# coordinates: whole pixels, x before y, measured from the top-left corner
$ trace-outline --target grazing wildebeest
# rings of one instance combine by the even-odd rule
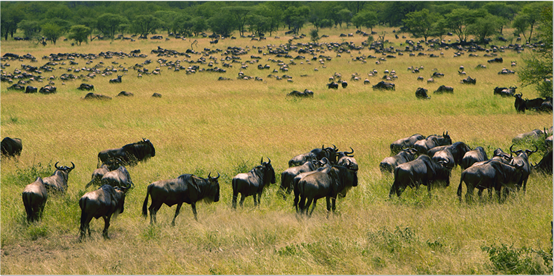
[[[382,81],[378,83],[375,85],[371,87],[374,89],[378,89],[391,90],[395,90],[395,85],[394,83],[384,82],[386,81]]]
[[[79,201],[79,205],[81,209],[80,232],[80,240],[85,237],[87,230],[90,238],[91,233],[90,228],[90,221],[94,218],[99,219],[101,216],[104,220],[105,224],[102,234],[105,239],[109,239],[108,234],[108,229],[110,225],[110,220],[113,215],[117,216],[119,213],[123,213],[124,209],[125,194],[128,188],[114,187],[108,185],[104,185],[98,189],[84,194]]]
[[[186,203],[191,205],[195,220],[197,220],[196,202],[203,200],[206,202],[218,202],[220,195],[220,188],[218,180],[220,176],[218,172],[218,176],[214,178],[209,174],[207,179],[201,178],[192,174],[184,174],[175,179],[157,181],[147,186],[147,192],[145,200],[143,204],[142,214],[145,218],[147,215],[147,210],[148,198],[150,194],[152,202],[148,209],[150,212],[150,224],[156,223],[156,214],[163,204],[165,204],[170,207],[177,204],[176,211],[171,224],[173,227],[175,224],[175,220],[183,203]]]
[[[111,100],[112,98],[108,96],[100,94],[98,94],[90,92],[91,93],[87,93],[83,99],[88,100],[92,99],[101,100]]]
[[[99,152],[98,157],[98,168],[101,163],[105,163],[110,160],[119,159],[122,161],[122,164],[129,165],[136,165],[140,161],[146,160],[150,158],[155,156],[155,149],[153,145],[150,140],[143,138],[143,140],[138,142],[125,145],[123,147],[119,148],[110,149]]]
[[[516,91],[517,87],[508,87],[510,88],[502,87],[495,87],[494,90],[493,94],[495,95],[499,95],[503,97],[509,97],[514,96],[514,95]]]
[[[332,89],[338,89],[339,86],[338,83],[332,82],[328,84],[327,83],[328,89],[334,88]]]
[[[232,186],[233,192],[232,205],[235,210],[236,208],[237,199],[239,192],[241,195],[240,204],[241,208],[246,197],[252,195],[254,199],[254,205],[256,206],[260,203],[261,195],[265,187],[271,183],[275,183],[275,173],[270,160],[268,157],[269,162],[263,162],[263,156],[260,163],[262,164],[253,168],[250,172],[237,174],[232,180]]]
[[[346,88],[348,85],[347,81],[342,81],[341,84],[342,88]]]
[[[122,81],[122,76],[119,76],[118,74],[117,78],[113,79],[111,79],[110,78],[109,83],[121,83]]]
[[[117,169],[109,171],[110,172],[105,173],[101,180],[101,185],[109,185],[114,187],[118,186],[121,187],[133,187],[134,185],[132,181],[129,173],[127,169],[123,166],[119,166]]]
[[[311,152],[303,154],[301,154],[294,157],[288,162],[290,168],[291,167],[299,166],[309,161],[314,161],[318,160],[316,156],[316,155]]]
[[[449,184],[450,170],[441,164],[434,161],[428,156],[423,154],[416,159],[399,165],[394,169],[394,181],[389,193],[389,199],[395,193],[399,198],[405,188],[409,186],[418,189],[420,184],[426,185],[429,193],[431,189],[431,184],[437,181],[445,181],[447,187]]]
[[[395,154],[401,151],[402,149],[407,148],[413,147],[415,143],[419,140],[424,140],[425,138],[426,137],[420,134],[415,134],[411,136],[406,138],[399,139],[391,144],[390,147],[392,155],[393,154]]]
[[[2,157],[3,156],[10,158],[13,157],[20,156],[22,149],[22,143],[21,139],[17,138],[15,138],[5,137],[0,143]]]
[[[476,82],[476,79],[470,77],[470,76],[466,77],[468,78],[462,79],[461,83],[464,84],[474,84],[475,86]]]
[[[453,143],[449,135],[447,130],[445,134],[444,132],[442,136],[443,137],[435,135],[431,135],[426,138],[422,140],[419,140],[415,142],[413,147],[416,149],[419,154],[427,154],[427,151],[437,146],[449,145]]]
[[[327,218],[331,210],[335,213],[336,207],[336,199],[338,195],[345,196],[347,191],[352,187],[356,187],[358,183],[357,171],[343,166],[332,166],[324,169],[316,171],[303,177],[298,183],[298,188],[300,199],[298,205],[300,212],[311,216],[316,206],[317,199],[325,197],[326,198],[327,208]],[[313,200],[313,206],[309,214],[308,211]]]
[[[83,83],[76,89],[81,90],[88,90],[86,91],[94,90],[94,85],[90,84]]]
[[[29,86],[27,86],[25,90],[25,93],[37,93],[38,91],[37,87]]]
[[[484,148],[479,146],[474,149],[469,151],[465,153],[460,164],[461,169],[462,171],[468,168],[473,165],[473,164],[478,162],[487,161],[488,159],[487,155],[484,149]]]
[[[491,59],[486,62],[490,63],[501,63],[503,62],[503,58],[501,57],[498,57]]]
[[[292,183],[294,178],[301,173],[308,172],[316,170],[319,166],[320,162],[315,160],[305,162],[303,165],[292,167],[290,167],[281,173],[281,184],[279,189],[283,192],[283,198],[286,199],[286,194],[290,194],[292,190]]]
[[[288,96],[303,97],[313,97],[313,91],[305,89],[303,92],[297,91],[295,90],[287,94],[287,98]]]
[[[472,200],[473,191],[475,188],[479,189],[478,195],[481,197],[483,189],[489,189],[489,197],[492,197],[490,190],[495,189],[501,203],[501,194],[500,194],[502,186],[509,188],[513,188],[522,176],[522,167],[518,165],[514,166],[504,163],[498,160],[489,160],[487,161],[477,162],[462,172],[459,186],[457,190],[457,195],[461,202],[462,188],[462,183],[466,183],[467,191],[466,196],[466,201],[468,202]]]
[[[156,98],[160,98],[163,96],[159,93],[153,93],[152,97]]]
[[[454,88],[450,86],[441,85],[438,89],[433,92],[434,93],[439,93],[439,94],[444,92],[448,93],[452,93],[454,92]]]
[[[417,154],[416,150],[412,148],[408,148],[402,150],[397,154],[394,156],[384,158],[382,162],[379,165],[379,166],[381,173],[393,173],[394,169],[400,164],[405,163],[411,161],[415,159]]]
[[[43,94],[51,94],[56,92],[57,88],[54,86],[49,85],[45,86],[41,88],[40,88],[39,92]]]
[[[421,99],[430,99],[430,98],[427,94],[428,90],[424,88],[418,87],[415,93],[416,98]]]
[[[55,165],[56,170],[51,176],[43,178],[44,183],[49,192],[58,192],[62,194],[66,193],[68,186],[68,176],[71,171],[75,168],[74,162],[71,162],[72,166],[71,168],[64,166],[59,167],[57,166],[59,162],[56,162]]]
[[[37,177],[37,179],[32,183],[27,185],[24,189],[22,194],[22,198],[27,216],[27,221],[30,222],[37,221],[42,218],[42,216],[46,202],[47,202],[48,195],[46,187],[41,177]]]
[[[518,191],[523,184],[523,191],[525,195],[526,189],[526,185],[531,171],[531,167],[528,159],[531,154],[538,151],[538,148],[535,144],[535,150],[533,151],[528,149],[524,150],[520,150],[514,151],[512,149],[514,145],[510,146],[510,154],[517,154],[511,159],[510,165],[516,166],[522,168],[522,175],[521,180],[517,183],[517,187]]]
[[[542,130],[536,129],[529,132],[519,134],[512,139],[512,143],[514,144],[522,142],[526,140],[536,140],[540,138],[544,133]]]
[[[122,91],[116,96],[119,97],[123,96],[130,97],[135,95],[131,92]]]
[[[553,150],[551,149],[544,154],[542,159],[532,167],[534,168],[532,169],[542,172],[546,174],[550,174],[550,176],[553,172]]]

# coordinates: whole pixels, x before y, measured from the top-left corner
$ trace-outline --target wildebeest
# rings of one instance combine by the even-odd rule
[[[86,91],[94,90],[94,85],[90,84],[83,83],[76,89],[81,90],[88,90]]]
[[[406,138],[399,139],[392,143],[391,143],[390,147],[392,155],[393,154],[395,154],[401,151],[402,149],[407,148],[413,147],[415,143],[419,140],[423,140],[426,137],[420,134],[415,134],[411,136]]]
[[[25,93],[37,93],[38,91],[39,90],[35,87],[31,86],[26,86]]]
[[[419,154],[427,154],[428,150],[437,146],[449,145],[453,143],[449,135],[447,130],[446,133],[443,133],[442,137],[437,135],[431,135],[426,138],[422,140],[419,140],[415,142],[413,147],[416,149]]]
[[[298,91],[295,90],[287,94],[287,97],[291,96],[300,97],[313,97],[313,91],[306,89],[302,92]]]
[[[415,159],[417,153],[415,149],[411,148],[406,148],[408,149],[404,149],[394,156],[384,158],[382,162],[379,165],[380,171],[383,173],[393,173],[394,169],[400,164],[405,163],[411,161]]]
[[[51,176],[43,178],[44,183],[49,192],[58,192],[62,194],[66,193],[68,186],[68,176],[71,171],[75,168],[75,163],[71,162],[72,166],[71,168],[64,166],[58,167],[58,162],[56,162],[55,165],[56,170]]]
[[[336,153],[337,157],[337,165],[349,168],[353,170],[358,170],[358,164],[354,157],[353,152],[354,154],[354,149],[353,151],[352,147],[350,152],[345,151],[341,151]]]
[[[150,158],[155,156],[155,149],[153,145],[150,140],[143,138],[143,140],[138,142],[125,145],[123,147],[119,148],[110,149],[99,152],[98,157],[98,168],[101,163],[105,163],[109,161],[109,160],[120,159],[124,165],[136,165],[140,161],[146,160]]]
[[[378,89],[391,90],[395,90],[395,85],[394,83],[384,82],[386,81],[382,81],[378,83],[375,85],[371,87],[374,89]]]
[[[32,222],[37,221],[42,218],[42,216],[46,202],[47,202],[48,194],[46,187],[41,177],[37,177],[37,179],[32,183],[27,185],[24,189],[22,194],[22,198],[27,216],[27,221]]]
[[[456,142],[451,145],[435,147],[427,151],[427,155],[432,157],[435,161],[441,160],[449,162],[445,163],[449,167],[453,167],[461,164],[464,154],[472,149],[463,142]],[[443,152],[448,150],[448,153]]]
[[[547,107],[543,107],[543,103],[546,101],[550,101],[550,107],[551,105],[551,99],[547,99],[547,100],[540,98],[531,99],[531,100],[522,98],[522,93],[518,93],[520,94],[514,94],[515,99],[514,106],[517,112],[525,112],[525,110],[528,110],[533,109],[537,111],[543,111],[543,109],[547,112],[552,112],[552,110]]]
[[[512,143],[514,144],[522,142],[526,140],[536,140],[540,138],[544,133],[542,130],[536,129],[529,132],[519,134],[512,139]]]
[[[357,170],[353,170],[349,168],[341,166],[333,166],[304,176],[298,183],[298,187],[300,198],[298,205],[300,212],[308,214],[309,208],[313,201],[313,207],[309,213],[310,217],[316,207],[316,203],[319,198],[325,197],[327,205],[327,217],[329,214],[329,210],[335,212],[336,206],[336,198],[338,195],[345,196],[349,189],[358,185]]]
[[[430,99],[430,98],[427,94],[428,90],[424,88],[418,87],[415,93],[416,98],[421,99]]]
[[[499,203],[501,200],[501,194],[500,194],[502,186],[506,186],[508,188],[513,188],[521,177],[522,173],[521,166],[513,166],[502,162],[498,160],[489,160],[487,161],[477,162],[462,172],[459,186],[457,190],[457,195],[461,202],[462,188],[462,184],[466,182],[467,192],[465,197],[468,202],[472,200],[473,191],[475,188],[479,189],[478,194],[480,198],[484,189],[492,190],[494,188],[499,198]],[[492,193],[490,191],[488,196],[492,197]]]
[[[347,81],[342,81],[341,84],[342,88],[346,88],[348,85]]]
[[[121,91],[117,96],[117,97],[121,97],[123,96],[130,97],[135,95],[131,92]]]
[[[150,212],[150,224],[156,223],[156,213],[164,203],[170,207],[177,204],[176,211],[171,224],[175,226],[175,219],[179,213],[182,204],[186,203],[191,205],[195,220],[197,220],[196,202],[203,200],[206,202],[218,202],[220,195],[220,188],[218,180],[220,176],[218,172],[218,176],[214,178],[209,174],[207,179],[201,178],[192,174],[184,174],[175,179],[157,181],[149,185],[148,184],[146,197],[142,209],[142,216],[147,217],[147,210],[148,198],[150,194],[152,202],[148,209]]]
[[[508,87],[510,88],[502,87],[495,87],[494,90],[493,94],[495,95],[499,95],[503,97],[509,97],[514,96],[514,95],[516,91],[517,87]]]
[[[286,199],[285,191],[286,194],[290,194],[292,190],[292,183],[294,178],[301,173],[313,171],[319,167],[320,162],[315,160],[305,162],[303,165],[292,167],[290,167],[281,173],[281,184],[279,189],[283,192],[283,198]]]
[[[118,74],[117,78],[113,79],[111,79],[110,78],[109,83],[121,83],[122,81],[122,76],[119,76]]]
[[[246,197],[252,195],[254,200],[254,204],[256,207],[260,203],[261,195],[265,187],[271,183],[275,183],[275,174],[270,158],[268,162],[263,162],[263,157],[261,158],[261,164],[253,168],[250,172],[237,174],[232,180],[232,186],[233,192],[232,205],[235,210],[236,208],[237,199],[239,192],[241,195],[240,204],[241,208]]]
[[[108,96],[100,94],[98,94],[90,92],[91,93],[87,93],[83,99],[88,100],[92,99],[101,100],[111,100],[112,98]]]
[[[503,63],[503,58],[501,57],[497,57],[492,59],[491,59],[486,62],[490,63]]]
[[[14,138],[6,137],[0,142],[1,152],[2,156],[8,157],[9,158],[18,156],[19,157],[21,153],[22,149],[22,143],[21,139],[17,138]]]
[[[546,174],[550,174],[550,176],[553,172],[553,150],[551,149],[544,154],[542,159],[532,167],[534,170],[542,172]]]
[[[516,155],[511,159],[510,165],[516,166],[522,168],[522,175],[521,179],[517,184],[518,191],[521,186],[523,186],[523,191],[525,195],[526,189],[526,185],[531,171],[531,167],[528,159],[531,154],[538,151],[538,148],[535,144],[535,150],[533,151],[528,149],[524,150],[520,150],[514,151],[512,149],[514,145],[510,146],[510,153]]]
[[[483,147],[479,146],[474,149],[469,151],[465,153],[460,164],[460,166],[462,171],[468,168],[473,165],[473,164],[478,162],[487,161],[488,159],[487,155]]]
[[[303,154],[301,154],[294,157],[288,162],[290,168],[291,167],[299,166],[309,161],[314,161],[318,160],[316,156],[316,155],[311,152]]]
[[[454,88],[450,86],[441,85],[438,89],[433,92],[433,93],[437,93],[439,94],[444,92],[447,93],[452,93],[454,92]]]
[[[90,221],[94,218],[99,219],[101,216],[104,220],[105,224],[102,235],[105,239],[108,239],[108,229],[110,225],[110,220],[113,214],[117,215],[124,212],[124,207],[125,195],[128,189],[119,187],[113,187],[105,184],[98,189],[84,194],[79,201],[79,205],[81,209],[80,232],[80,240],[85,237],[87,230],[90,238],[91,233],[90,228]]]
[[[396,195],[400,197],[400,196],[407,186],[418,188],[420,184],[426,185],[429,193],[431,189],[431,184],[437,181],[445,181],[447,187],[449,184],[450,170],[445,167],[441,164],[434,161],[427,155],[423,154],[416,159],[399,165],[394,169],[394,181],[389,193],[389,197],[396,193]]]
[[[41,88],[40,88],[39,92],[43,94],[51,94],[56,92],[57,88],[54,86],[49,85],[45,86]]]
[[[163,96],[159,93],[153,93],[152,97],[156,98],[160,98]]]
[[[332,82],[328,84],[327,83],[328,89],[338,89],[339,86],[338,83]]]
[[[470,77],[470,76],[466,77],[468,78],[462,79],[461,83],[464,84],[474,84],[475,86],[476,82],[476,79]]]
[[[329,147],[325,148],[323,144],[321,148],[316,148],[311,151],[316,157],[317,160],[320,160],[325,157],[333,164],[336,164],[337,158],[336,160],[338,150],[336,146],[334,145],[333,144],[333,148]]]
[[[94,184],[96,185],[100,185],[101,184],[101,180],[104,176],[107,173],[113,170],[116,170],[121,164],[121,160],[110,160],[109,162],[105,163],[104,163],[98,168],[93,171],[90,182],[86,184],[85,189]]]
[[[117,169],[109,171],[110,172],[105,173],[101,180],[101,185],[109,185],[115,187],[117,186],[122,187],[133,187],[134,185],[132,181],[129,173],[127,169],[123,166],[119,166]]]

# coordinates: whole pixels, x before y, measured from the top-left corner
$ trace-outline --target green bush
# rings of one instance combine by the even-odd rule
[[[489,247],[484,246],[480,249],[489,253],[489,258],[493,265],[492,270],[500,274],[551,274],[553,270],[552,267],[552,248],[547,252],[540,250],[535,250],[529,247],[518,248],[514,248],[513,245],[509,246],[509,247],[504,244],[498,247],[493,245]],[[542,264],[537,260],[539,257],[543,262]]]

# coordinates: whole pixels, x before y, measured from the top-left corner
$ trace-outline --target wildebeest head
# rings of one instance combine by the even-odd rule
[[[208,203],[213,202],[218,202],[220,197],[220,188],[218,180],[220,176],[219,172],[217,177],[211,177],[211,172],[208,176],[208,181],[209,185],[208,194],[204,197],[204,201]],[[194,176],[192,179],[194,183]]]
[[[71,168],[66,166],[64,166],[58,167],[58,163],[60,162],[56,162],[55,164],[56,172],[62,172],[66,181],[67,181],[68,175],[75,167],[74,163],[72,162],[71,161],[72,166]]]
[[[263,156],[261,159],[261,165],[263,169],[264,173],[264,177],[263,182],[266,183],[272,183],[272,184],[276,183],[275,172],[272,165],[271,164],[271,160],[268,156],[268,162],[263,162]]]
[[[512,154],[516,154],[516,156],[525,158],[526,159],[533,153],[537,152],[538,150],[538,148],[535,144],[535,148],[537,148],[533,151],[528,149],[524,150],[521,149],[516,151],[513,151],[513,146],[514,146],[513,144],[510,148],[510,157],[512,157]]]

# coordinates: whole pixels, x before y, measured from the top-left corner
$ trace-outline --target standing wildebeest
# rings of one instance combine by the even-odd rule
[[[94,85],[90,84],[83,83],[76,89],[81,90],[88,90],[86,91],[94,90]]]
[[[382,174],[383,173],[393,173],[394,169],[400,164],[402,164],[411,161],[415,159],[417,154],[416,150],[412,148],[407,148],[409,149],[404,149],[394,156],[384,158],[382,162],[379,165]]]
[[[510,88],[502,87],[495,87],[494,90],[493,94],[495,95],[499,95],[503,97],[509,97],[514,96],[514,95],[516,91],[517,87],[508,87]]]
[[[26,86],[25,93],[37,93],[38,91],[37,87],[30,86]]]
[[[533,166],[533,169],[543,172],[543,173],[552,175],[553,171],[553,151],[551,148],[549,151],[544,154],[542,159],[537,163]]]
[[[290,167],[299,166],[309,161],[314,161],[318,160],[316,156],[316,155],[311,152],[308,153],[302,154],[301,154],[294,157],[288,162],[289,166]]]
[[[313,97],[313,91],[306,89],[302,92],[298,91],[295,90],[291,92],[286,95],[287,97],[291,96],[300,97]]]
[[[462,79],[461,83],[464,84],[474,84],[475,86],[476,82],[476,79],[470,77],[470,76],[466,77],[468,78]]]
[[[6,157],[11,158],[11,157],[20,156],[22,149],[22,143],[21,139],[17,138],[14,138],[6,137],[0,142],[1,148],[1,154]]]
[[[24,189],[22,195],[22,199],[24,204],[28,222],[38,221],[42,216],[46,202],[48,197],[47,190],[42,178],[38,177],[33,183],[27,185]]]
[[[290,194],[292,190],[292,182],[295,177],[301,173],[313,171],[319,167],[320,162],[316,160],[311,161],[306,161],[303,165],[292,167],[290,167],[281,173],[281,184],[279,190],[283,192],[283,198],[286,199],[286,194]]]
[[[89,238],[91,234],[90,229],[90,221],[94,218],[99,219],[101,216],[104,220],[105,224],[102,235],[105,239],[109,239],[108,234],[108,229],[110,225],[110,220],[112,215],[115,214],[123,213],[124,209],[125,194],[128,188],[114,187],[105,184],[98,189],[84,194],[79,201],[79,205],[81,209],[80,234],[80,241],[86,234],[88,229]]]
[[[409,137],[397,140],[390,145],[391,153],[395,154],[399,153],[402,149],[407,148],[413,147],[415,143],[419,140],[424,140],[425,138],[426,137],[420,134],[415,134]]]
[[[463,142],[456,142],[451,145],[434,147],[427,152],[427,155],[432,157],[435,161],[441,160],[448,161],[447,163],[449,167],[453,167],[461,164],[464,154],[472,149]],[[448,150],[448,153],[444,152]]]
[[[452,93],[454,92],[454,88],[450,86],[441,85],[437,90],[432,93],[439,93],[439,94],[444,92],[448,93]]]
[[[89,187],[89,186],[93,184],[100,185],[101,181],[105,174],[109,172],[118,168],[121,164],[120,165],[120,160],[117,161],[104,163],[98,168],[94,170],[91,177],[91,181],[85,186],[85,189]]]
[[[53,189],[51,190],[55,192],[59,192],[63,194],[67,191],[68,183],[68,176],[71,171],[75,168],[75,164],[71,161],[72,167],[70,168],[66,166],[59,167],[56,165],[60,162],[56,162],[55,166],[56,170],[52,175],[43,179],[43,181],[48,189],[48,190]]]
[[[525,110],[528,110],[533,109],[537,111],[541,111],[543,108],[543,104],[546,100],[541,98],[530,99],[532,100],[522,98],[522,93],[521,93],[513,95],[516,99],[515,98],[514,106],[517,112],[525,112]],[[552,110],[548,110],[548,106],[547,108],[546,106],[545,111],[551,111]],[[546,99],[550,100],[551,103],[551,99]]]
[[[121,83],[122,81],[122,76],[120,76],[118,75],[116,79],[111,79],[110,78],[109,83]]]
[[[109,185],[115,187],[117,186],[122,187],[133,187],[134,185],[131,179],[130,175],[128,171],[124,166],[120,166],[120,167],[114,170],[108,171],[110,172],[105,173],[101,180],[101,185]]]
[[[339,86],[338,83],[332,82],[328,84],[327,83],[328,89],[334,88],[332,89],[338,89]]]
[[[242,207],[246,197],[252,195],[254,199],[254,205],[256,206],[260,203],[261,195],[265,186],[275,182],[275,173],[270,160],[268,157],[269,162],[263,162],[263,157],[261,158],[261,164],[252,169],[250,172],[237,174],[232,180],[233,197],[232,202],[233,209],[236,209],[237,198],[239,193],[241,194],[240,206]]]
[[[184,174],[175,179],[157,181],[148,185],[146,197],[143,204],[142,213],[145,218],[147,214],[148,195],[152,198],[152,203],[148,209],[150,212],[150,224],[156,223],[156,214],[163,204],[165,204],[170,207],[177,204],[176,211],[171,224],[175,226],[175,220],[183,203],[190,204],[196,221],[197,219],[196,202],[203,200],[206,202],[218,202],[220,195],[220,188],[218,180],[220,176],[218,172],[218,176],[214,178],[209,175],[207,179],[201,178],[192,174]]]
[[[98,94],[90,92],[91,93],[87,93],[83,99],[86,100],[96,99],[97,100],[111,100],[112,98],[108,96],[100,94]]]
[[[349,168],[353,170],[358,170],[358,164],[353,155],[354,151],[351,147],[351,152],[344,151],[338,152],[337,151],[337,156],[338,162],[337,160],[337,165]]]
[[[512,149],[514,145],[513,144],[510,148],[510,153],[512,154],[516,154],[516,156],[512,158],[510,165],[521,167],[523,171],[521,179],[518,183],[517,188],[519,192],[519,188],[523,185],[523,191],[525,195],[526,189],[526,185],[530,174],[531,168],[528,158],[531,154],[538,151],[538,147],[535,145],[536,150],[533,151],[528,149],[524,150],[520,150],[514,151]]]
[[[478,162],[487,161],[488,159],[487,155],[484,149],[484,148],[479,146],[474,149],[469,151],[465,153],[460,164],[462,171],[470,167],[475,163]]]
[[[128,144],[121,148],[117,148],[105,150],[99,152],[98,157],[98,168],[101,163],[105,163],[111,159],[115,159],[119,158],[125,165],[136,165],[139,161],[146,160],[151,157],[155,157],[155,149],[152,143],[147,139],[143,138],[143,140],[139,142]]]
[[[334,145],[333,144],[333,148],[329,147],[325,148],[323,144],[321,148],[316,148],[311,151],[316,157],[317,160],[321,160],[325,156],[332,164],[336,164],[337,158],[336,160],[338,150],[336,146]]]
[[[378,83],[375,85],[371,87],[374,89],[378,89],[391,90],[395,90],[395,85],[394,83],[384,82],[386,81],[382,81]]]
[[[419,89],[418,87],[415,93],[416,97],[416,98],[421,99],[430,99],[430,98],[427,94],[428,90],[424,88],[419,87]]]
[[[309,214],[310,217],[316,207],[316,203],[319,198],[325,197],[327,205],[327,218],[331,209],[335,213],[336,205],[336,198],[338,195],[345,196],[349,189],[358,185],[357,171],[343,166],[332,166],[320,171],[309,174],[305,176],[299,181],[298,186],[299,193],[301,198],[298,206],[301,214],[305,212],[308,215],[309,208],[313,200],[313,206]]]
[[[300,192],[298,188],[298,184],[301,179],[307,175],[311,174],[317,171],[321,171],[331,167],[330,161],[325,157],[324,158],[318,161],[318,167],[320,167],[313,171],[305,172],[301,173],[294,177],[294,178],[291,185],[294,192],[294,199],[293,204],[297,212],[299,211],[298,207],[298,203],[300,198]]]
[[[446,133],[443,133],[442,137],[441,137],[437,135],[431,135],[426,138],[422,140],[419,140],[414,143],[414,147],[420,155],[421,154],[427,154],[427,151],[437,146],[450,145],[452,144],[452,141],[449,135],[447,130]]]
[[[450,170],[445,167],[441,164],[434,161],[427,155],[420,155],[418,158],[412,161],[398,165],[394,171],[394,181],[389,193],[389,199],[395,192],[400,198],[400,196],[407,186],[419,188],[419,184],[426,185],[429,193],[431,189],[431,184],[435,181],[445,181],[447,187],[449,184]]]
[[[475,188],[479,189],[478,194],[480,198],[484,189],[489,189],[489,197],[493,197],[490,191],[494,188],[499,198],[499,202],[501,202],[501,196],[500,194],[502,186],[506,186],[508,188],[512,188],[516,184],[522,176],[522,166],[512,166],[501,161],[492,159],[487,161],[477,162],[462,172],[459,186],[457,190],[457,195],[461,202],[462,188],[462,183],[466,182],[467,192],[465,197],[467,202],[472,200],[473,191]]]

